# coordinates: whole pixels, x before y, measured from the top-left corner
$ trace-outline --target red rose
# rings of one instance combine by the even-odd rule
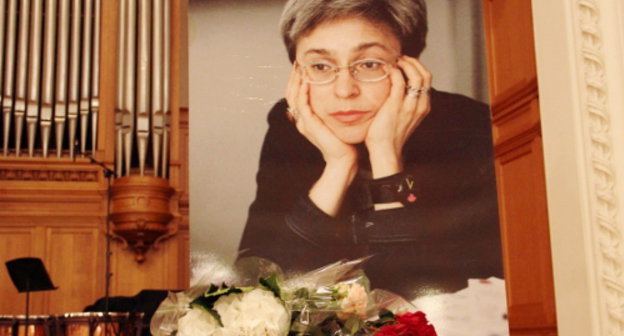
[[[437,336],[434,327],[427,320],[424,313],[420,312],[413,313],[407,313],[399,315],[395,318],[396,322],[395,324],[386,325],[379,329],[375,335],[376,336]]]
[[[420,311],[413,313],[409,312],[401,315],[396,316],[396,321],[400,323],[412,325],[415,325],[428,324],[428,322],[426,318],[424,313]]]
[[[375,336],[392,336],[405,335],[406,330],[406,326],[401,324],[391,324],[381,327],[375,334]]]

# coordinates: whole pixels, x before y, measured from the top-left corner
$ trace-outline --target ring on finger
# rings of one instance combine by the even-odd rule
[[[412,86],[408,86],[407,85],[406,90],[408,96],[413,98],[417,98],[422,94],[427,92],[429,90],[425,87],[421,87],[419,88]]]
[[[288,107],[287,110],[287,111],[289,115],[292,119],[290,119],[296,122],[298,120],[299,116],[299,112],[296,108],[292,107]]]

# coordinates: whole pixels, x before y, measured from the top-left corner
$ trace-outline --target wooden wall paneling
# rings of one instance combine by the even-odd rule
[[[164,244],[158,249],[164,249],[163,253],[167,256],[164,260],[165,264],[165,269],[169,270],[164,278],[166,282],[164,288],[174,290],[183,289],[187,289],[188,287],[185,283],[180,281],[181,280],[180,275],[187,273],[185,269],[188,269],[188,262],[184,262],[182,248],[184,245],[185,235],[183,231],[178,231],[168,244]]]
[[[188,287],[190,270],[189,219],[189,157],[188,153],[189,123],[188,94],[188,0],[171,1],[171,46],[170,50],[171,64],[171,102],[172,120],[170,168],[170,185],[176,189],[174,219],[177,231],[174,245],[171,250],[176,258],[169,259],[176,271],[172,274],[177,280],[171,280],[171,288],[184,289]]]
[[[117,54],[119,14],[120,1],[101,1],[102,9],[100,53],[101,70],[100,73],[100,107],[98,130],[99,136],[96,157],[99,161],[106,163],[109,167],[113,167],[115,148],[115,133],[114,126],[116,94]]]
[[[539,132],[531,132],[521,139],[515,147],[501,154],[496,161],[496,169],[500,199],[500,211],[504,249],[505,275],[507,282],[511,284],[507,289],[510,326],[512,332],[529,326],[534,329],[552,329],[555,323],[555,313],[552,283],[552,268],[550,254],[543,251],[550,251],[548,227],[543,225],[547,218],[544,178],[543,172],[533,168],[543,166],[543,154]]]
[[[190,237],[188,227],[188,223],[187,221],[186,229],[180,232],[179,237],[180,241],[179,248],[179,257],[178,264],[181,265],[180,273],[178,275],[178,282],[179,288],[188,288],[190,281]],[[188,219],[188,215],[186,218]]]
[[[188,117],[189,119],[189,112],[188,108],[180,108],[180,134],[181,140],[180,149],[180,161],[181,163],[179,172],[180,176],[180,186],[178,194],[178,209],[179,217],[177,218],[178,232],[177,238],[178,240],[178,258],[177,262],[179,266],[178,280],[177,282],[178,288],[188,288],[190,279],[190,247],[189,224],[189,152],[188,148],[189,130]]]
[[[177,246],[177,237],[168,240],[161,245],[156,249],[152,249],[148,252],[146,260],[138,265],[134,259],[134,253],[119,242],[114,242],[112,250],[112,263],[111,296],[131,296],[135,295],[143,289],[179,289],[178,280],[179,268],[186,266],[179,264]]]
[[[512,90],[514,86],[535,80],[536,72],[533,32],[531,14],[531,0],[483,0],[483,5],[486,33],[486,38],[489,72],[489,83],[492,103],[495,104],[500,99],[500,95]]]
[[[62,189],[74,188],[84,190],[92,189],[101,185],[100,172],[99,168],[90,163],[88,159],[77,157],[74,161],[64,158],[60,159],[52,158],[43,159],[39,158],[26,158],[0,157],[0,190],[6,191],[9,188],[17,186],[22,189],[32,190],[37,188]],[[38,182],[32,185],[22,184],[22,182]],[[59,182],[66,183],[75,183],[75,185],[67,184],[60,185]]]
[[[37,256],[34,246],[37,234],[35,226],[15,226],[4,221],[0,227],[0,259],[3,265],[6,261],[27,256]],[[24,313],[25,307],[25,294],[18,293],[9,276],[8,272],[4,270],[0,273],[0,311],[0,315],[7,314]],[[32,312],[41,311],[41,307],[36,307],[36,303],[30,307],[34,308]]]
[[[9,219],[10,225],[3,225],[0,229],[0,242],[3,248],[0,252],[0,260],[4,262],[15,258],[28,257],[36,257],[42,259],[54,285],[60,288],[56,290],[36,292],[31,295],[31,314],[48,314],[52,312],[58,313],[70,308],[74,311],[81,311],[88,304],[93,302],[93,298],[102,292],[96,274],[103,274],[100,252],[103,245],[97,241],[101,235],[99,227],[99,218],[95,217],[78,218],[73,216],[67,217],[36,217],[32,216]],[[7,281],[0,281],[0,297],[8,299],[0,301],[0,314],[24,314],[24,307],[20,304],[25,299],[23,294],[18,294],[7,275]],[[81,267],[88,264],[90,267]],[[84,239],[86,234],[88,239]],[[76,267],[77,262],[80,267]]]
[[[181,141],[180,134],[181,103],[182,95],[187,93],[181,92],[182,82],[183,67],[187,66],[187,62],[184,58],[186,54],[184,50],[188,48],[185,42],[186,37],[187,8],[187,0],[171,1],[170,6],[171,33],[170,58],[170,84],[172,88],[170,91],[170,104],[171,116],[170,167],[179,169],[180,165],[180,150],[181,146],[187,146],[188,142],[186,144]],[[176,188],[178,185],[179,178],[169,178],[172,182],[172,187]]]
[[[499,200],[499,210],[508,305],[508,312],[511,335],[557,335],[546,195],[537,81],[533,41],[531,0],[483,0],[492,108],[493,132],[495,151],[495,161]]]
[[[59,259],[50,253],[50,249],[55,243],[54,237],[48,236],[48,231],[63,227],[79,227],[89,225],[96,230],[102,221],[105,211],[103,204],[105,195],[99,191],[100,185],[98,170],[76,163],[58,161],[48,165],[41,164],[36,159],[17,162],[3,162],[2,167],[7,174],[0,176],[0,220],[3,238],[11,242],[2,246],[8,246],[9,252],[0,254],[0,261],[4,262],[11,259],[22,257],[37,257],[42,259],[55,285],[59,286],[56,274],[67,276],[71,272],[65,267],[69,264],[67,258]],[[54,295],[56,291],[35,292],[31,297],[31,313],[36,314],[50,314],[50,295]],[[63,295],[59,302],[70,302],[74,300],[84,300],[88,297],[74,290]],[[13,304],[1,307],[2,314],[24,314],[24,306]],[[2,281],[0,285],[3,291],[17,295],[12,283]],[[83,245],[83,254],[88,250],[96,252],[99,247],[95,244]],[[25,243],[22,235],[23,229],[30,232],[28,243]],[[83,255],[75,252],[64,256],[71,259]],[[98,258],[92,258],[91,262],[97,262]],[[15,248],[17,240],[19,248]],[[62,248],[68,247],[62,244]]]
[[[95,192],[75,190],[51,190],[42,188],[37,192],[25,190],[12,189],[9,195],[0,198],[3,204],[0,214],[9,224],[11,220],[16,220],[20,217],[67,216],[72,216],[81,217],[88,214],[91,216],[94,214],[103,215],[104,207],[102,203],[102,197]]]
[[[179,185],[177,189],[179,189],[179,204],[182,212],[184,207],[187,212],[186,214],[188,218],[189,194],[189,150],[188,146],[189,134],[189,111],[188,107],[181,107],[179,110],[180,121],[179,125],[180,131],[180,145],[177,150],[180,162],[179,168],[177,174],[177,179]]]
[[[537,93],[537,83],[533,77],[533,80],[517,86],[514,91],[508,91],[506,95],[499,96],[496,106],[492,110],[492,130],[494,146],[499,148],[498,152],[501,152],[500,147],[508,145],[514,146],[514,138],[521,137],[529,130],[540,128],[540,121],[539,108],[536,106],[538,98]]]
[[[102,242],[103,236],[98,222],[74,227],[49,227],[46,231],[47,247],[44,260],[49,270],[50,275],[58,289],[54,291],[47,292],[47,312],[53,314],[59,314],[67,312],[80,312],[88,305],[94,303],[102,294],[100,283],[104,280],[104,272],[101,266],[103,255]]]

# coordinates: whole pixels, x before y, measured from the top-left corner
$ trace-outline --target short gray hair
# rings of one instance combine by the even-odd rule
[[[419,56],[426,46],[427,22],[427,15],[424,0],[288,0],[284,8],[280,21],[280,31],[292,63],[296,57],[296,45],[299,39],[322,23],[348,16],[358,16],[376,23],[384,24],[391,28],[401,42],[402,54],[415,57]]]

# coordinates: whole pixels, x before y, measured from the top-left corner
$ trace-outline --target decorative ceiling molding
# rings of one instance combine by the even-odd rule
[[[577,50],[581,60],[580,66],[583,79],[583,99],[582,103],[586,149],[586,164],[589,169],[589,176],[591,219],[591,229],[594,240],[595,262],[599,276],[598,293],[602,324],[606,335],[624,335],[624,256],[622,255],[623,233],[618,224],[618,208],[616,186],[616,164],[614,160],[613,137],[611,133],[611,115],[619,112],[608,110],[608,85],[605,74],[606,68],[604,62],[605,56],[604,44],[601,27],[601,2],[593,0],[577,0],[576,5],[577,17],[577,31],[580,35],[580,43]]]

